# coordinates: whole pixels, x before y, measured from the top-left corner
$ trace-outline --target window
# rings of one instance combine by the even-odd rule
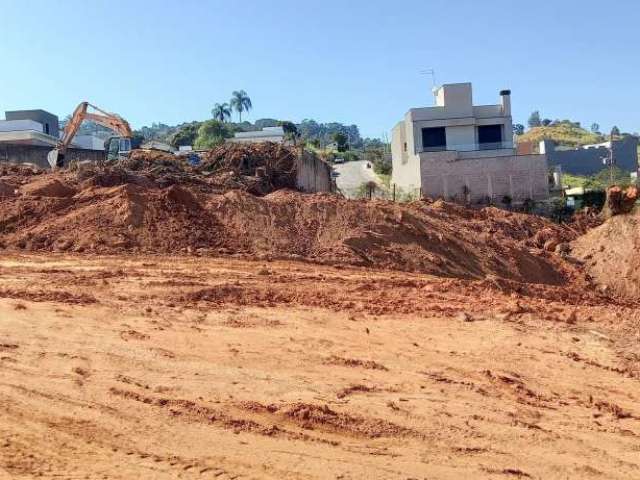
[[[45,133],[47,134],[51,133],[50,132],[49,124],[47,123],[45,123]]]
[[[446,150],[446,134],[445,127],[437,127],[433,128],[422,128],[422,141],[423,151],[439,151]]]
[[[404,152],[407,152],[408,150],[407,142],[404,142],[403,147]]]
[[[478,126],[478,142],[480,146],[480,149],[496,149],[502,147],[502,125],[489,125],[485,126]]]

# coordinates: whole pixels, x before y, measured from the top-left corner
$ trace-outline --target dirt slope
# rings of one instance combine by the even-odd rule
[[[144,256],[104,257],[65,254],[4,255],[0,264],[0,479],[53,478],[152,479],[410,479],[631,479],[640,477],[640,369],[636,334],[640,321],[638,305],[612,301],[588,292],[567,291],[566,287],[520,284],[482,280],[462,280],[354,267],[330,267],[298,262],[251,262],[234,259]]]
[[[61,175],[44,174],[25,177],[6,175],[0,180],[17,193],[0,199],[0,241],[6,248],[30,251],[64,251],[110,253],[188,253],[204,255],[237,254],[264,257],[307,259],[315,262],[361,265],[422,272],[460,278],[483,278],[488,275],[527,282],[557,284],[563,282],[571,269],[542,248],[548,240],[565,241],[574,238],[575,232],[533,216],[510,213],[492,208],[473,210],[437,202],[403,205],[380,201],[351,201],[324,194],[306,195],[284,190],[260,197],[238,190],[220,194],[207,191],[204,184],[179,183],[167,186],[153,178],[130,176],[124,179],[111,175],[80,179],[71,174]]]
[[[585,261],[587,270],[601,286],[607,289],[614,294],[636,299],[640,298],[640,214],[616,215],[600,226],[591,230],[576,240],[573,244],[574,254]]]

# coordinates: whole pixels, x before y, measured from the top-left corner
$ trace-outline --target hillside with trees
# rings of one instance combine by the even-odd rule
[[[550,122],[545,125],[541,123],[540,125],[533,126],[527,131],[517,136],[517,142],[531,142],[536,144],[545,139],[554,141],[556,144],[569,147],[573,147],[604,142],[606,139],[601,133],[587,130],[581,127],[580,122],[572,122],[569,120],[556,120]]]

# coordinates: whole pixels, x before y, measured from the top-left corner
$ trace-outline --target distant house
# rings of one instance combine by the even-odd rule
[[[558,147],[552,141],[546,140],[541,141],[539,145],[539,152],[547,155],[549,165],[553,167],[559,166],[563,172],[575,175],[593,175],[607,168],[612,149],[614,165],[624,171],[629,172],[637,172],[639,167],[638,162],[638,137],[628,135],[621,139],[603,143],[572,148]]]
[[[251,143],[266,142],[285,143],[285,133],[283,127],[279,126],[274,127],[266,127],[259,131],[241,132],[235,133],[234,137],[227,141],[238,143]]]
[[[470,83],[444,84],[433,90],[436,106],[410,109],[403,120],[394,127],[392,134],[392,182],[404,192],[428,197],[469,202],[501,201],[507,197],[516,202],[547,199],[548,195],[548,178],[546,157],[542,155],[517,155],[513,143],[511,108],[511,92],[507,90],[500,91],[500,104],[473,106],[472,87]]]
[[[6,120],[0,120],[0,144],[26,145],[37,146],[55,146],[58,141],[59,130],[58,117],[50,113],[43,110],[25,110],[23,111],[9,111],[5,112],[5,116]]]

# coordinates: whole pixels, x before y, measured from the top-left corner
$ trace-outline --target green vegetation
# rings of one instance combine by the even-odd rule
[[[233,130],[226,124],[217,120],[213,119],[202,123],[198,129],[197,137],[194,143],[195,148],[202,149],[210,149],[225,142],[226,139],[233,136]]]
[[[211,112],[213,118],[221,122],[225,122],[229,120],[231,116],[231,109],[228,103],[221,103],[223,104],[216,103],[214,107]]]
[[[230,107],[234,109],[238,113],[239,117],[239,122],[242,123],[242,112],[251,110],[252,106],[251,100],[247,94],[245,90],[240,90],[232,92],[232,97],[230,101]]]
[[[201,125],[201,122],[193,122],[193,123],[184,125],[175,133],[170,137],[169,142],[176,149],[181,146],[189,146],[194,144],[198,135],[198,131]]]
[[[583,187],[587,181],[589,177],[583,176],[574,175],[563,173],[562,177],[562,181],[564,185],[570,188]]]
[[[605,138],[602,135],[588,131],[582,128],[578,122],[572,122],[568,120],[550,122],[549,126],[538,126],[532,128],[522,135],[518,135],[518,143],[531,142],[535,144],[544,139],[551,140],[558,145],[573,147],[604,142]]]
[[[332,138],[335,143],[337,147],[338,152],[345,152],[348,148],[348,137],[342,132],[338,131],[333,134]]]
[[[611,183],[611,176],[609,168],[605,168],[596,174],[589,176],[582,176],[567,174],[563,174],[563,184],[570,188],[583,187],[588,190],[605,190]],[[633,182],[628,172],[627,172],[617,167],[613,167],[613,183],[624,187],[628,186]]]

